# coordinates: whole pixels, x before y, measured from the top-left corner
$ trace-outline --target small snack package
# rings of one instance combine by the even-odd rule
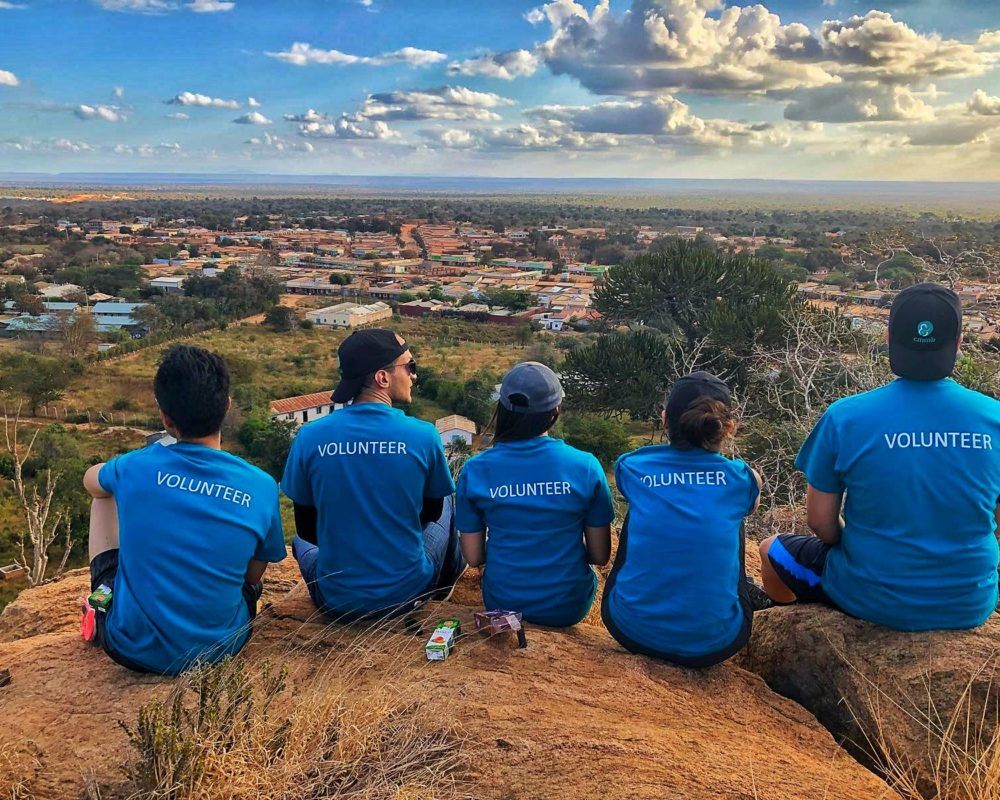
[[[438,621],[437,625],[425,647],[426,656],[428,660],[444,660],[451,654],[455,640],[461,633],[460,621],[456,618],[446,618]]]
[[[522,613],[497,609],[475,612],[475,623],[478,631],[493,635],[507,631],[514,631],[517,635],[519,649],[527,646],[526,637],[522,622]]]
[[[112,597],[112,589],[105,584],[101,584],[91,593],[87,599],[88,605],[96,611],[106,613],[109,609]]]

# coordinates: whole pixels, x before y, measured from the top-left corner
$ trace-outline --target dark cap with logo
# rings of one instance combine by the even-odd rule
[[[513,412],[530,414],[552,411],[560,405],[565,395],[556,374],[547,366],[538,362],[523,362],[514,366],[504,377],[499,391],[499,402],[506,409]]]
[[[673,384],[665,405],[668,424],[670,428],[676,431],[680,428],[680,417],[697,401],[704,398],[720,401],[728,407],[732,404],[731,392],[723,381],[709,372],[698,370],[680,378]]]
[[[890,366],[894,374],[905,379],[930,381],[948,377],[953,370],[957,355],[957,347],[961,332],[962,313],[960,301],[955,292],[939,284],[927,282],[911,286],[898,293],[892,305],[889,318],[889,348]]]
[[[331,397],[334,403],[347,403],[357,395],[369,375],[390,365],[409,348],[405,342],[401,343],[393,331],[386,329],[365,329],[353,333],[342,342],[338,350],[341,379]]]

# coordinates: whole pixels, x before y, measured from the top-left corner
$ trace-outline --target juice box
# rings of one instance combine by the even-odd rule
[[[88,604],[97,611],[106,613],[110,605],[112,594],[111,588],[104,584],[102,584],[88,596]]]
[[[445,660],[451,653],[455,639],[461,633],[460,620],[453,618],[440,619],[425,647],[426,656],[428,660]]]

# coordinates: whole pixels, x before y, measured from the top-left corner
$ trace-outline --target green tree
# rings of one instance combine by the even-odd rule
[[[238,432],[238,440],[250,461],[268,473],[277,480],[281,478],[296,428],[293,422],[277,420],[258,415],[248,418]]]
[[[275,305],[266,312],[265,317],[265,325],[277,332],[284,332],[292,330],[298,320],[297,314],[293,308],[281,305]]]
[[[38,407],[55,401],[61,398],[72,380],[83,373],[83,365],[79,360],[41,356],[20,352],[15,352],[4,356],[0,363],[0,388],[28,404],[33,414],[37,414]]]
[[[610,469],[619,455],[631,449],[629,434],[624,425],[619,421],[593,415],[568,413],[560,419],[559,434],[569,445],[594,454],[606,469]]]

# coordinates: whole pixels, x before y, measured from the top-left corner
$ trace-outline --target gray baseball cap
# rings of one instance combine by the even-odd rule
[[[553,410],[561,404],[564,393],[557,376],[550,368],[538,362],[523,362],[514,366],[504,377],[500,389],[499,403],[507,410],[518,413],[539,413]]]

